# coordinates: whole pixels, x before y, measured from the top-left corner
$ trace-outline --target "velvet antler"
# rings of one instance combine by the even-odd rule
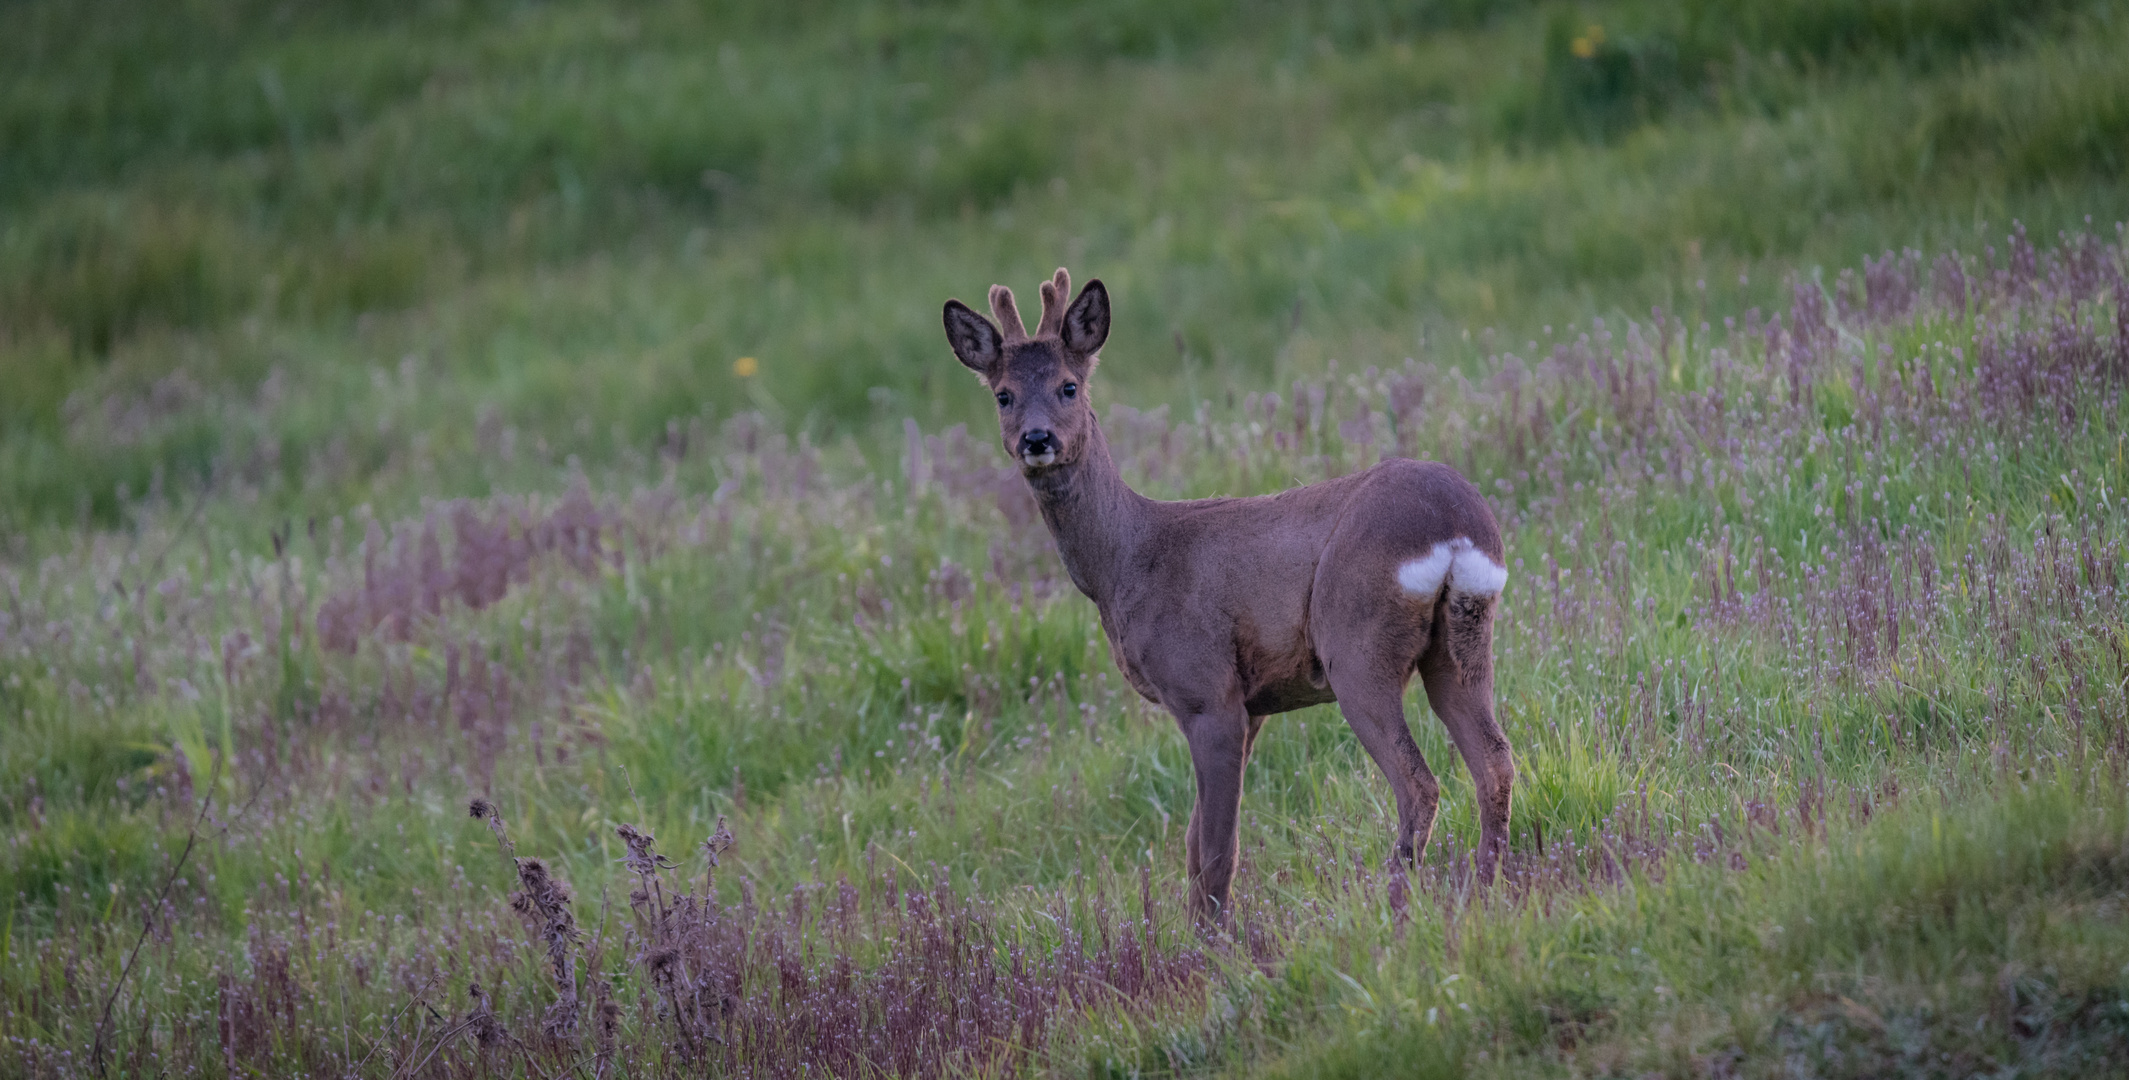
[[[1065,268],[1059,267],[1052,278],[1041,285],[1042,312],[1036,338],[1060,337],[1064,316],[1070,297],[1070,278]]]
[[[1027,331],[1019,313],[1012,291],[1007,286],[994,284],[990,289],[989,299],[993,315],[999,325],[1005,344],[1010,345],[1028,341]],[[1045,326],[1048,318],[1046,305],[1045,316]]]

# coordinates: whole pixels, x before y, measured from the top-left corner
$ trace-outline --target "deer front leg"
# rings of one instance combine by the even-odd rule
[[[1243,772],[1249,741],[1249,717],[1240,707],[1177,716],[1190,750],[1197,786],[1196,799],[1186,837],[1186,866],[1190,882],[1189,903],[1194,920],[1203,928],[1224,927],[1230,924],[1230,888],[1239,857],[1238,821]]]

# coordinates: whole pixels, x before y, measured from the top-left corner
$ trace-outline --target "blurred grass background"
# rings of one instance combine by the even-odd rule
[[[1121,319],[1105,375],[1123,400],[1181,406],[1351,362],[1458,361],[1594,314],[1765,303],[1789,268],[1981,236],[2022,218],[2036,235],[2125,213],[2129,29],[2117,4],[1791,0],[1760,4],[1377,2],[1287,4],[209,3],[97,2],[16,4],[0,59],[0,518],[11,526],[119,520],[120,492],[198,483],[245,460],[282,478],[264,497],[360,501],[378,470],[418,442],[436,461],[426,494],[480,491],[494,480],[462,465],[476,419],[538,435],[550,461],[650,453],[673,420],[757,410],[823,438],[914,415],[927,427],[983,414],[938,345],[937,301],[1037,279],[1060,262],[1110,283]],[[421,379],[412,400],[392,399],[403,366]],[[735,376],[739,356],[758,357],[758,377]],[[84,420],[127,412],[122,432]]]

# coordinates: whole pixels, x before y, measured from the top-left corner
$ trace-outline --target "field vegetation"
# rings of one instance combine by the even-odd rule
[[[258,3],[23,2],[0,39],[0,1076],[2109,1075],[2129,1060],[2129,285],[2129,12],[2112,2],[1206,4]],[[1407,706],[1447,793],[1434,847],[1414,874],[1388,869],[1389,791],[1332,706],[1274,718],[1249,769],[1234,933],[1201,936],[1180,907],[1190,759],[1171,722],[1125,687],[937,323],[942,299],[1041,280],[1059,263],[1109,283],[1119,318],[1091,393],[1130,482],[1162,498],[1273,491],[1403,454],[1451,462],[1483,487],[1507,531],[1511,574],[1496,647],[1501,708],[1522,775],[1504,881],[1473,888],[1469,783],[1419,694]]]

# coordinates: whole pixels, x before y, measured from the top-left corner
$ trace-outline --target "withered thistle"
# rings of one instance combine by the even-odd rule
[[[470,982],[467,991],[472,1004],[463,1024],[480,1048],[485,1051],[502,1043],[507,1037],[505,1030],[493,1013],[492,1003],[479,982]]]
[[[705,892],[703,900],[705,905],[712,903],[715,897],[714,880],[715,871],[720,864],[720,856],[736,844],[736,836],[729,830],[725,816],[719,815],[715,832],[700,845],[707,861],[705,876]]]
[[[676,866],[674,862],[655,851],[654,835],[624,822],[616,827],[616,833],[624,842],[628,851],[621,860],[628,871],[638,877],[639,885],[630,895],[631,907],[640,910],[647,909],[654,924],[653,937],[663,936],[666,911],[662,891],[657,875],[659,870]]]
[[[546,948],[560,998],[549,1014],[544,1027],[552,1038],[566,1039],[575,1032],[579,1007],[572,948],[580,935],[570,908],[571,897],[567,886],[551,874],[542,860],[535,858],[516,859],[522,889],[511,897],[512,907],[531,924]]]
[[[469,813],[472,818],[486,821],[491,832],[496,838],[500,848],[506,856],[514,856],[514,844],[509,838],[505,823],[497,806],[484,797],[474,797],[469,804]]]
[[[598,996],[594,1010],[594,1030],[593,1035],[595,1056],[594,1076],[602,1080],[608,1075],[611,1069],[620,1026],[621,1006],[610,997],[610,986],[602,980],[598,985]]]

